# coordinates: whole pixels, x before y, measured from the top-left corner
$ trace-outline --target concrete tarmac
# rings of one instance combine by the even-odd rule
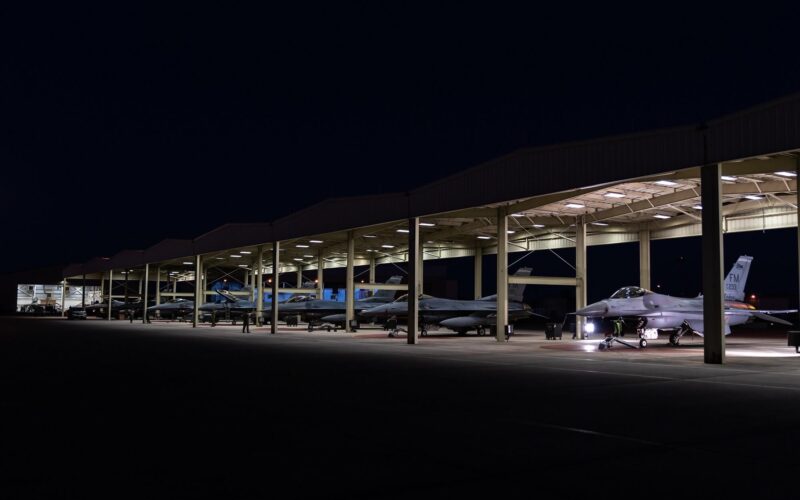
[[[0,469],[1,498],[82,498],[95,493],[111,498],[332,498],[563,498],[608,497],[664,498],[731,495],[781,499],[794,495],[800,438],[800,358],[780,334],[730,335],[728,363],[720,367],[702,364],[702,338],[687,338],[678,349],[654,340],[645,351],[620,347],[601,352],[596,349],[600,337],[587,341],[546,341],[539,332],[520,332],[502,345],[490,337],[461,337],[434,333],[414,347],[374,329],[353,334],[316,332],[284,328],[276,335],[255,326],[250,334],[241,334],[241,326],[192,327],[185,323],[141,323],[0,317],[0,373],[3,463]]]

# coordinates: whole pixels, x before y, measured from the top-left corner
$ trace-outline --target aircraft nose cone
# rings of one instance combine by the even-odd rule
[[[576,311],[577,315],[592,317],[602,316],[608,313],[608,305],[605,301],[601,301],[589,305],[583,308]]]

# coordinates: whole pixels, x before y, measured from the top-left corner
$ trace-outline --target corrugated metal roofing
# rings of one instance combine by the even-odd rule
[[[517,151],[405,193],[397,193],[326,200],[271,223],[225,224],[197,238],[191,243],[160,243],[137,257],[142,263],[182,257],[188,254],[174,255],[188,250],[201,254],[307,236],[356,228],[404,219],[410,216],[421,216],[515,200],[675,171],[710,163],[724,162],[800,149],[800,93],[701,124],[642,133]],[[85,264],[82,271],[87,273],[105,271],[119,262],[124,267],[137,260],[133,255],[116,257],[113,262],[97,258]],[[72,265],[63,271],[76,269]]]

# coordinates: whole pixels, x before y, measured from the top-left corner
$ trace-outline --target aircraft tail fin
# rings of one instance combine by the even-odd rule
[[[724,287],[725,299],[735,301],[744,301],[745,295],[744,290],[753,256],[742,255],[738,259],[731,270],[728,274],[725,279]]]
[[[387,299],[391,299],[395,297],[396,290],[379,290],[374,293],[373,297],[383,298]],[[402,281],[402,276],[396,275],[390,277],[386,282],[386,284],[400,284]]]
[[[525,284],[509,284],[508,299],[511,302],[522,302],[524,290],[526,286]],[[516,276],[530,276],[533,268],[527,267],[521,267],[513,274]]]

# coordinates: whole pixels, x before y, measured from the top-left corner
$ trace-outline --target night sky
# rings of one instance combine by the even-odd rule
[[[4,230],[0,272],[79,262],[125,249],[145,248],[167,237],[192,238],[226,222],[269,221],[329,197],[407,190],[519,148],[692,123],[800,91],[795,14],[776,10],[765,16],[750,11],[661,8],[587,10],[579,8],[489,12],[435,2],[422,8],[376,7],[365,3],[325,8],[302,4],[298,9],[230,10],[109,8],[59,11],[41,7],[28,12],[3,7],[0,101],[1,223]],[[796,292],[796,261],[785,245],[795,244],[790,231],[767,235],[759,233],[726,238],[726,269],[739,253],[758,253],[751,272],[753,283],[775,278],[778,289]],[[653,263],[672,277],[681,265],[693,276],[699,268],[699,242],[654,244]],[[697,294],[698,277],[663,285],[674,292]],[[767,275],[781,259],[793,266],[794,274]],[[614,246],[590,252],[602,259]],[[685,252],[687,265],[677,260]]]

